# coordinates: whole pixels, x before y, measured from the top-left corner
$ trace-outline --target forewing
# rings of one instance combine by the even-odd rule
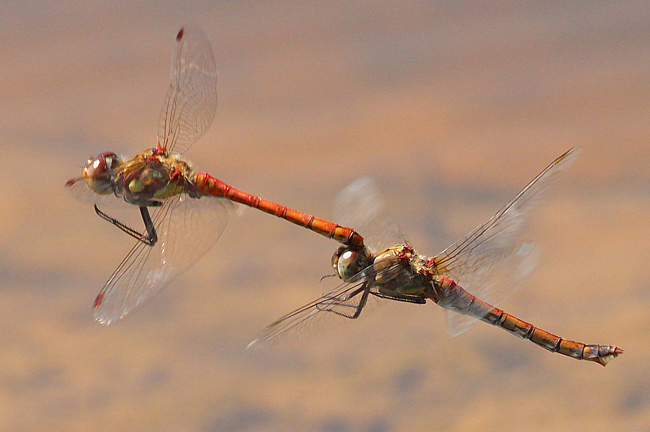
[[[191,198],[185,193],[166,200],[162,207],[157,208],[152,218],[159,238],[158,242],[152,247],[138,241],[112,275],[99,294],[95,302],[94,315],[97,321],[103,324],[113,323],[144,304],[169,284],[174,277],[186,270],[216,243],[227,223],[227,209],[233,207],[228,201],[213,197]]]
[[[406,243],[403,235],[391,216],[385,202],[381,196],[373,179],[369,175],[358,179],[346,187],[338,194],[335,202],[334,213],[336,222],[353,229],[364,237],[366,245],[373,251],[378,252],[393,246]]]
[[[478,298],[492,305],[496,305],[517,289],[535,266],[535,256],[532,243],[526,242],[520,236],[529,219],[531,213],[546,194],[550,185],[556,180],[558,175],[572,164],[577,155],[576,149],[571,149],[553,162],[524,188],[516,197],[497,213],[458,242],[451,245],[435,258],[442,273],[451,278],[459,285]],[[463,333],[476,319],[448,311],[448,331],[453,336]]]
[[[251,347],[268,343],[297,332],[303,331],[305,327],[312,327],[320,323],[323,318],[333,317],[341,319],[341,317],[352,318],[356,313],[363,295],[363,291],[368,288],[367,284],[371,284],[369,288],[371,293],[377,292],[371,281],[378,279],[387,280],[395,276],[402,269],[396,264],[391,266],[377,269],[373,266],[368,267],[357,274],[348,282],[341,284],[334,290],[280,318],[265,328],[247,347]],[[373,296],[369,296],[367,300],[371,300]]]
[[[167,92],[160,117],[158,131],[158,144],[169,153],[175,152],[180,154],[184,152],[207,131],[212,122],[215,115],[217,103],[217,74],[215,62],[209,40],[200,28],[189,26],[181,29],[176,38],[172,59],[171,79],[170,86]]]

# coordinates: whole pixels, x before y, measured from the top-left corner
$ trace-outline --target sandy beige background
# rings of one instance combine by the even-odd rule
[[[650,426],[649,319],[650,297],[650,5],[646,2],[335,2],[94,1],[74,3],[39,0],[0,4],[0,198],[0,429],[4,431],[509,431],[646,431]],[[216,247],[146,307],[114,327],[105,328],[92,321],[91,301],[133,242],[67,195],[62,184],[78,173],[87,157],[109,149],[129,156],[154,144],[158,114],[166,90],[173,38],[183,23],[202,25],[212,42],[220,74],[218,113],[211,130],[185,156],[200,168],[242,189],[329,219],[337,191],[361,175],[373,174],[414,248],[431,256],[493,214],[546,165],[571,146],[580,146],[581,156],[535,216],[531,236],[541,248],[542,260],[524,288],[502,305],[507,311],[562,336],[590,343],[615,343],[627,351],[606,368],[550,353],[482,323],[452,340],[444,332],[444,311],[434,305],[419,306],[389,302],[356,322],[340,322],[262,351],[245,351],[246,344],[269,322],[334,287],[334,279],[319,281],[337,244],[252,209],[233,217]]]

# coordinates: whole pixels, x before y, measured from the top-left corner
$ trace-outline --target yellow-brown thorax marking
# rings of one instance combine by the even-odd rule
[[[175,155],[165,156],[155,149],[148,149],[123,164],[115,179],[115,194],[130,203],[138,205],[158,205],[165,199],[186,191],[189,185],[192,172],[190,165]]]
[[[409,245],[398,245],[387,249],[375,256],[374,265],[376,269],[389,266],[396,263],[402,267],[402,271],[388,276],[387,280],[382,280],[381,272],[375,276],[374,284],[379,287],[379,291],[384,294],[392,295],[420,296],[424,297],[431,291],[430,278],[431,269],[426,268],[425,262]]]

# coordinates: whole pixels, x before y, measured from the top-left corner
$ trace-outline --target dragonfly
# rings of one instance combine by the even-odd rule
[[[365,233],[368,246],[341,245],[332,258],[333,271],[343,282],[335,290],[284,316],[269,325],[249,346],[266,343],[307,325],[322,317],[335,316],[357,319],[372,297],[424,305],[429,299],[447,310],[447,331],[453,336],[463,333],[474,322],[478,320],[497,326],[518,337],[529,340],[547,350],[577,359],[595,362],[604,366],[623,352],[621,348],[611,345],[587,344],[562,338],[522,320],[494,306],[503,300],[521,285],[522,281],[533,270],[536,255],[532,243],[524,241],[521,234],[532,212],[560,173],[572,163],[578,153],[572,148],[556,159],[522,190],[504,207],[488,220],[432,258],[418,254],[382,214],[377,217],[376,212],[386,212],[375,188],[368,178],[361,179],[348,187],[339,197],[340,205],[349,215],[358,230]],[[368,243],[368,233],[373,228],[382,237],[375,245]],[[401,242],[393,239],[401,236]]]
[[[171,79],[159,120],[156,145],[129,159],[122,158],[112,152],[104,152],[88,159],[81,176],[68,181],[65,186],[83,201],[93,203],[96,214],[137,240],[135,244],[107,281],[96,298],[93,306],[95,319],[104,325],[114,323],[149,300],[179,274],[186,270],[214,245],[227,224],[228,209],[233,201],[276,216],[342,243],[361,246],[364,239],[352,229],[283,206],[239,190],[206,173],[195,172],[191,164],[179,156],[186,151],[209,129],[215,115],[217,102],[217,70],[210,43],[204,32],[198,27],[185,26],[176,35],[172,56]],[[100,209],[125,204],[138,207],[145,231],[140,232]]]

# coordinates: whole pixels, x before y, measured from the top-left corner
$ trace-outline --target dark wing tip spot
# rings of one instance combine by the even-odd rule
[[[101,293],[96,297],[93,307],[94,311],[95,310],[101,305],[104,296],[103,293]]]
[[[185,28],[181,28],[178,33],[176,39],[178,42],[184,35]]]

